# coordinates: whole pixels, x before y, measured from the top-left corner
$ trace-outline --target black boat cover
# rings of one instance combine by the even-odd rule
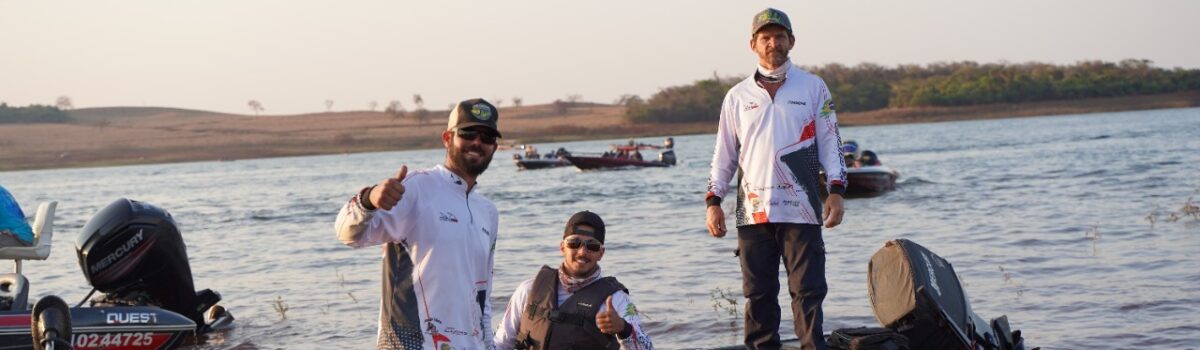
[[[869,264],[868,279],[868,293],[872,308],[877,319],[882,326],[895,329],[909,336],[914,349],[922,348],[920,342],[933,335],[925,332],[939,332],[932,329],[917,329],[923,336],[909,332],[913,328],[925,328],[929,325],[941,326],[940,332],[954,333],[958,344],[971,344],[970,328],[973,323],[971,310],[960,282],[950,263],[917,243],[904,239],[897,239],[888,242],[872,256]],[[953,340],[943,338],[952,334],[941,333],[939,343]],[[945,348],[951,344],[940,344],[930,348]]]

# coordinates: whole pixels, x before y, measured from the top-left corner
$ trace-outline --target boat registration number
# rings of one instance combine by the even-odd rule
[[[148,346],[152,345],[154,340],[153,333],[149,332],[135,332],[131,333],[112,333],[98,334],[94,333],[80,334],[74,334],[72,343],[75,349],[79,349],[123,347],[131,347]]]

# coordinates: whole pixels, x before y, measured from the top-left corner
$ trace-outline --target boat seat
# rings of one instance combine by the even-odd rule
[[[27,310],[28,294],[29,287],[28,281],[24,276],[14,273],[8,273],[4,274],[0,274],[0,311],[20,311]]]
[[[57,204],[55,201],[41,203],[37,211],[32,229],[34,236],[34,240],[33,245],[26,247],[0,247],[0,259],[13,260],[17,260],[19,265],[19,260],[44,260],[48,258],[50,254],[53,235],[53,226],[54,214]]]

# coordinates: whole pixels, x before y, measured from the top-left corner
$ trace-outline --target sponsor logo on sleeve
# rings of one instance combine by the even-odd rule
[[[822,104],[820,112],[820,117],[824,118],[828,118],[835,112],[836,108],[834,103],[832,99],[826,99]]]

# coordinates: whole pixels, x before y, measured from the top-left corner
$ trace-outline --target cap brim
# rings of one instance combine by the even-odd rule
[[[486,128],[495,132],[497,136],[502,138],[502,134],[495,128],[488,124],[476,122],[465,122],[467,123],[462,123],[456,126],[454,130],[466,128],[476,126],[482,126]]]
[[[756,34],[764,28],[771,25],[779,26],[781,28],[790,33],[792,32],[792,29],[780,23],[776,22],[767,22],[757,26],[753,31],[752,34]]]

